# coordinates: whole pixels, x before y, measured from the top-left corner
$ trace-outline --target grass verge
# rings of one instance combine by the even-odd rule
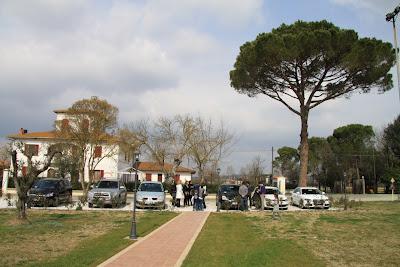
[[[398,266],[400,255],[400,202],[365,202],[348,211],[322,211],[282,212],[282,221],[272,221],[270,212],[232,213],[215,213],[210,216],[184,263],[184,266],[323,266]]]
[[[131,213],[113,211],[91,212],[61,211],[53,211],[31,210],[29,216],[30,224],[22,224],[15,220],[15,212],[9,211],[0,211],[0,233],[2,237],[0,241],[0,266],[96,266],[119,251],[131,244],[131,240],[123,238],[129,235],[131,223]],[[177,213],[163,212],[144,212],[137,215],[138,236],[144,236],[150,232],[174,217]]]

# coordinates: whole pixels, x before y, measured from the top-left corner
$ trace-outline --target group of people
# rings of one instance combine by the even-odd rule
[[[172,201],[172,205],[177,207],[181,207],[181,202],[183,199],[183,207],[188,206],[193,206],[193,210],[202,210],[206,208],[205,198],[207,195],[207,189],[205,184],[192,184],[190,180],[183,183],[179,180],[173,183],[171,189]]]
[[[248,182],[243,181],[240,187],[239,188],[239,194],[241,198],[240,207],[239,205],[240,210],[245,211],[249,210],[249,202],[251,206],[252,205],[252,201],[251,194],[252,191]],[[258,186],[257,191],[260,197],[261,206],[259,210],[264,211],[265,209],[265,202],[266,188],[264,184],[260,183]],[[280,202],[278,192],[274,192],[273,211],[273,219],[277,218],[281,219],[281,216],[279,212],[279,206]]]

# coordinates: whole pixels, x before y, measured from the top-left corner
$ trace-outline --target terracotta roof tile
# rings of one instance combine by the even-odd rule
[[[161,171],[162,169],[161,165],[157,164],[159,163],[151,162],[139,162],[138,170],[143,171]],[[194,170],[184,167],[180,167],[182,166],[178,167],[176,171],[179,172],[188,172],[192,174],[196,173],[195,172]],[[164,169],[169,172],[172,170],[173,165],[168,163],[164,163]]]
[[[22,134],[19,133],[17,134],[8,135],[7,137],[11,139],[54,139],[55,137],[55,132],[53,131],[49,131],[45,132],[30,132]]]

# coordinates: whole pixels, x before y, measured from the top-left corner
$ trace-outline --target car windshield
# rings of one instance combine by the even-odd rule
[[[321,191],[317,189],[309,188],[311,189],[302,189],[302,194],[321,194]]]
[[[33,187],[36,188],[53,189],[56,187],[58,181],[54,180],[39,180],[36,182],[35,183]]]
[[[278,189],[274,188],[266,188],[266,194],[275,194],[277,192],[278,194],[282,194],[281,193]]]
[[[221,186],[221,192],[226,192],[231,193],[231,192],[233,193],[238,192],[239,188],[239,186],[233,185],[223,185],[225,186]]]
[[[142,183],[139,187],[139,191],[156,192],[163,192],[162,185],[157,183]]]
[[[118,182],[116,181],[100,181],[97,186],[97,188],[118,188]]]

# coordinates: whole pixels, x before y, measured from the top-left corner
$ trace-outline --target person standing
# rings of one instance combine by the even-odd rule
[[[186,181],[183,185],[184,201],[184,207],[188,205],[189,205],[189,195],[188,182]]]
[[[205,197],[207,196],[207,188],[206,184],[204,184],[202,185],[203,193],[202,191],[203,201],[202,199],[203,208],[206,209]]]
[[[192,200],[194,195],[193,185],[189,179],[188,186],[188,202],[190,206],[195,205],[193,204],[194,200]]]
[[[241,186],[239,188],[239,194],[241,197],[240,209],[243,211],[244,210],[248,210],[247,204],[248,196],[248,187],[247,187],[245,182],[243,181]]]
[[[178,180],[176,186],[176,206],[179,207],[180,207],[180,200],[185,198],[184,197],[183,188],[180,180]]]
[[[281,216],[279,210],[279,204],[280,200],[279,199],[278,192],[275,192],[274,194],[274,198],[273,215],[273,219],[277,219],[278,216],[279,218],[279,220],[281,220]]]
[[[259,192],[261,204],[261,211],[264,211],[265,209],[265,199],[266,189],[263,183],[260,183],[259,188]]]

